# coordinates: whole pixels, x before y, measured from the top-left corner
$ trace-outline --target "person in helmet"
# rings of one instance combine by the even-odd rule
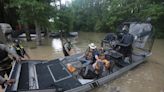
[[[25,58],[25,55],[29,60],[30,58],[30,57],[26,51],[25,50],[23,46],[21,45],[19,40],[17,39],[13,41],[12,49],[14,49],[18,55],[22,58]]]

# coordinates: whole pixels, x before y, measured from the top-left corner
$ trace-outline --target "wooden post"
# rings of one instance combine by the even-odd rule
[[[2,31],[0,27],[0,41],[4,43],[6,43],[6,39],[3,32]]]

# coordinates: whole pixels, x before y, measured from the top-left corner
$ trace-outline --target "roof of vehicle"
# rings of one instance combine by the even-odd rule
[[[7,23],[0,23],[0,26],[3,27],[11,27],[11,25]]]

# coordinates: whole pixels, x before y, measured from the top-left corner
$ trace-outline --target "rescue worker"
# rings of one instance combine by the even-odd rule
[[[65,43],[64,42],[63,48],[63,52],[65,56],[70,56],[71,55],[72,45],[70,41],[69,41]]]
[[[7,75],[9,75],[12,67],[12,64],[11,64],[13,60],[10,58],[13,57],[17,60],[15,61],[21,61],[21,57],[18,57],[20,56],[16,54],[16,52],[10,49],[9,46],[6,45],[2,43],[0,43],[0,75],[3,76],[7,73]],[[9,56],[10,54],[11,56],[12,57]]]
[[[60,37],[62,44],[63,52],[64,56],[69,56],[73,54],[73,51],[72,53],[73,49],[72,48],[73,46],[70,40],[68,39],[67,38],[65,33],[62,29],[59,33],[60,33]]]
[[[125,57],[126,57],[132,54],[131,50],[132,52],[132,45],[134,40],[134,36],[133,35],[129,33],[129,29],[127,25],[124,25],[123,30],[123,35],[121,41],[120,39],[120,44],[117,44],[121,47],[119,51],[119,52],[123,54],[124,56]]]
[[[22,58],[25,58],[25,55],[29,60],[30,58],[30,57],[26,51],[25,50],[23,46],[21,45],[19,40],[17,39],[12,42],[14,42],[12,48],[13,49],[15,50],[18,55]]]

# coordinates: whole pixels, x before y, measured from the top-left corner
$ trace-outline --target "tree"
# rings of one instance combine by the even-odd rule
[[[115,31],[119,24],[120,24],[125,21],[130,21],[134,20],[145,21],[147,17],[151,17],[156,30],[162,30],[164,26],[160,26],[164,23],[163,20],[164,12],[164,8],[163,1],[161,0],[74,0],[72,4],[73,8],[73,11],[75,18],[76,21],[74,21],[73,26],[74,30],[89,31],[104,31],[102,32],[109,31]],[[160,32],[161,34],[161,31],[157,31],[157,33]]]
[[[59,9],[54,17],[55,17],[54,21],[54,25],[56,30],[63,30],[67,31],[67,32],[72,30],[72,25],[74,24],[72,24],[74,19],[73,18],[72,8],[71,7],[67,7],[63,5],[62,4],[60,9]]]
[[[16,7],[17,8],[17,12],[19,15],[19,21],[20,23],[25,25],[27,28],[27,24],[33,24],[35,25],[35,29],[37,36],[37,45],[41,45],[41,27],[47,27],[49,25],[49,21],[48,21],[51,17],[53,13],[53,11],[54,11],[52,6],[50,6],[50,0],[11,0],[10,6],[12,7]]]
[[[63,30],[68,31],[72,30],[79,31],[87,31],[106,32],[115,31],[116,29],[122,22],[131,20],[133,19],[143,21],[148,17],[152,17],[152,21],[155,26],[155,29],[158,34],[164,33],[163,31],[162,31],[164,22],[164,17],[163,19],[164,13],[164,8],[163,1],[161,0],[73,0],[71,5],[63,5],[60,0],[12,0],[11,4],[15,7],[17,7],[17,11],[20,17],[20,23],[25,24],[35,24],[37,35],[38,33],[38,39],[40,39],[41,38],[40,33],[40,28],[42,27],[46,27],[50,25],[56,30]],[[55,22],[50,24],[48,21],[49,18],[52,18]],[[50,2],[54,2],[55,6],[50,6]],[[41,40],[37,40],[38,44],[39,44]],[[59,5],[57,5],[57,2],[59,2]]]

